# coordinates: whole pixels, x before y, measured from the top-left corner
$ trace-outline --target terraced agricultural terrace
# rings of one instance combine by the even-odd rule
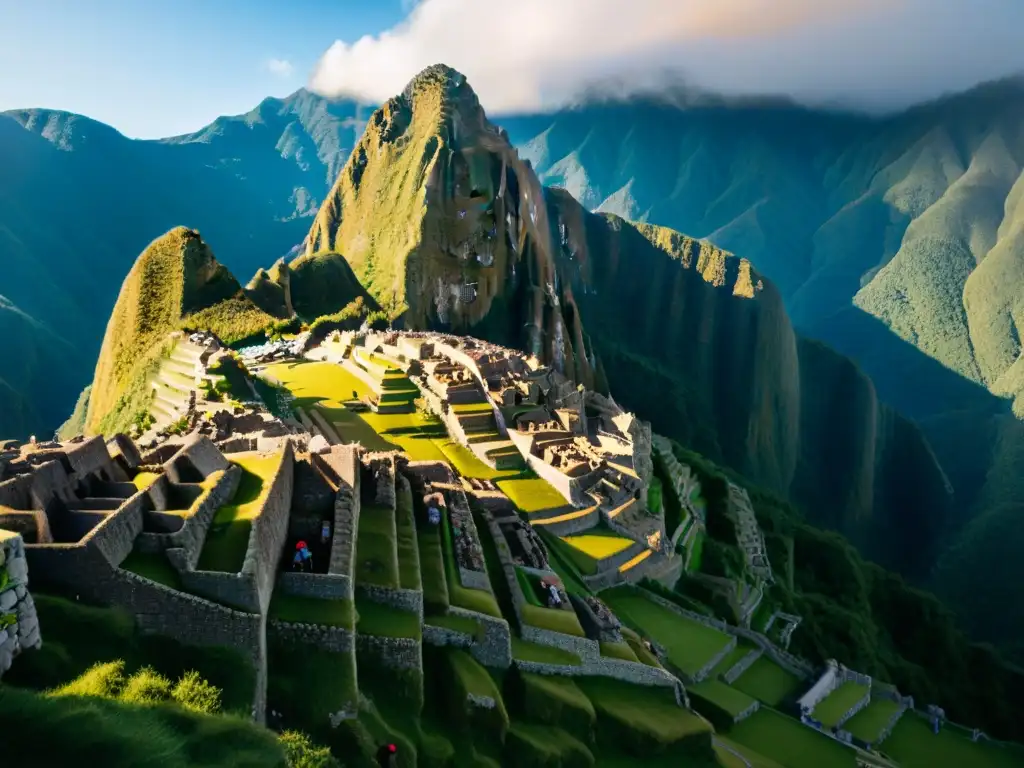
[[[228,353],[211,334],[173,337],[191,364],[180,410],[168,411],[162,389],[154,388],[152,419],[142,435],[6,446],[0,477],[0,526],[18,526],[35,593],[61,607],[62,594],[117,611],[131,631],[170,638],[200,658],[219,653],[253,671],[241,692],[247,714],[277,731],[298,730],[339,757],[365,762],[385,742],[396,744],[400,765],[564,765],[879,766],[947,764],[916,762],[918,756],[948,751],[977,765],[1009,766],[1016,753],[943,724],[935,736],[908,698],[836,665],[818,669],[745,624],[725,622],[671,589],[684,572],[694,575],[708,512],[690,468],[669,458],[647,424],[523,354],[464,336],[366,331],[333,333],[317,344],[305,335]],[[27,644],[13,664],[29,671],[39,650]],[[74,641],[55,620],[52,639],[66,647]],[[172,368],[185,363],[180,350],[169,358]]]

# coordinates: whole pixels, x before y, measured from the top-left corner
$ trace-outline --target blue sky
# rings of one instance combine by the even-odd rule
[[[464,72],[490,114],[554,108],[571,101],[586,87],[617,80],[616,90],[659,90],[678,81],[726,94],[787,95],[807,103],[888,111],[1024,69],[1024,0],[522,0],[498,5],[496,0],[0,0],[0,109],[51,107],[80,113],[110,124],[131,137],[161,137],[197,130],[220,115],[246,113],[267,96],[284,96],[307,84],[320,94],[382,101],[398,92],[422,67],[442,61]]]
[[[267,96],[284,96],[304,85],[316,61],[336,38],[352,40],[392,27],[407,14],[400,0],[65,0],[0,0],[0,110],[29,107],[50,107],[81,113],[110,124],[128,136],[151,138],[195,131],[219,115],[245,113]],[[274,68],[268,64],[273,59],[291,64]]]

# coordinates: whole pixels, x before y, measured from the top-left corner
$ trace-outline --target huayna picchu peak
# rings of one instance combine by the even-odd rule
[[[290,225],[244,287],[194,227],[178,226],[149,243],[130,269],[111,312],[91,383],[57,437],[0,441],[0,744],[11,759],[66,765],[77,733],[109,764],[448,767],[720,766],[724,768],[1007,768],[1024,763],[1024,675],[991,647],[974,644],[940,600],[924,590],[956,515],[952,483],[920,427],[881,401],[870,378],[850,359],[794,330],[778,286],[742,254],[658,225],[590,211],[564,188],[546,187],[503,129],[489,120],[466,76],[440,63],[424,70],[369,115],[334,183],[316,203],[293,187],[308,235]],[[228,133],[263,131],[291,107],[271,99],[248,119],[168,142],[208,157],[208,143]],[[297,125],[315,111],[307,91],[281,156],[298,151]]]

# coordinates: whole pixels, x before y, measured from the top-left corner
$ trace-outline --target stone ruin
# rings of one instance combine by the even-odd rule
[[[0,529],[0,677],[10,668],[16,656],[26,649],[40,648],[42,641],[35,606],[28,588],[28,565],[21,536],[16,533]]]

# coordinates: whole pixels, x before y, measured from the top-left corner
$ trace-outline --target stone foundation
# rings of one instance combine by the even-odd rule
[[[26,649],[35,649],[41,646],[40,629],[34,603],[28,589],[28,564],[21,535],[0,529],[0,676],[10,668],[16,656]]]

